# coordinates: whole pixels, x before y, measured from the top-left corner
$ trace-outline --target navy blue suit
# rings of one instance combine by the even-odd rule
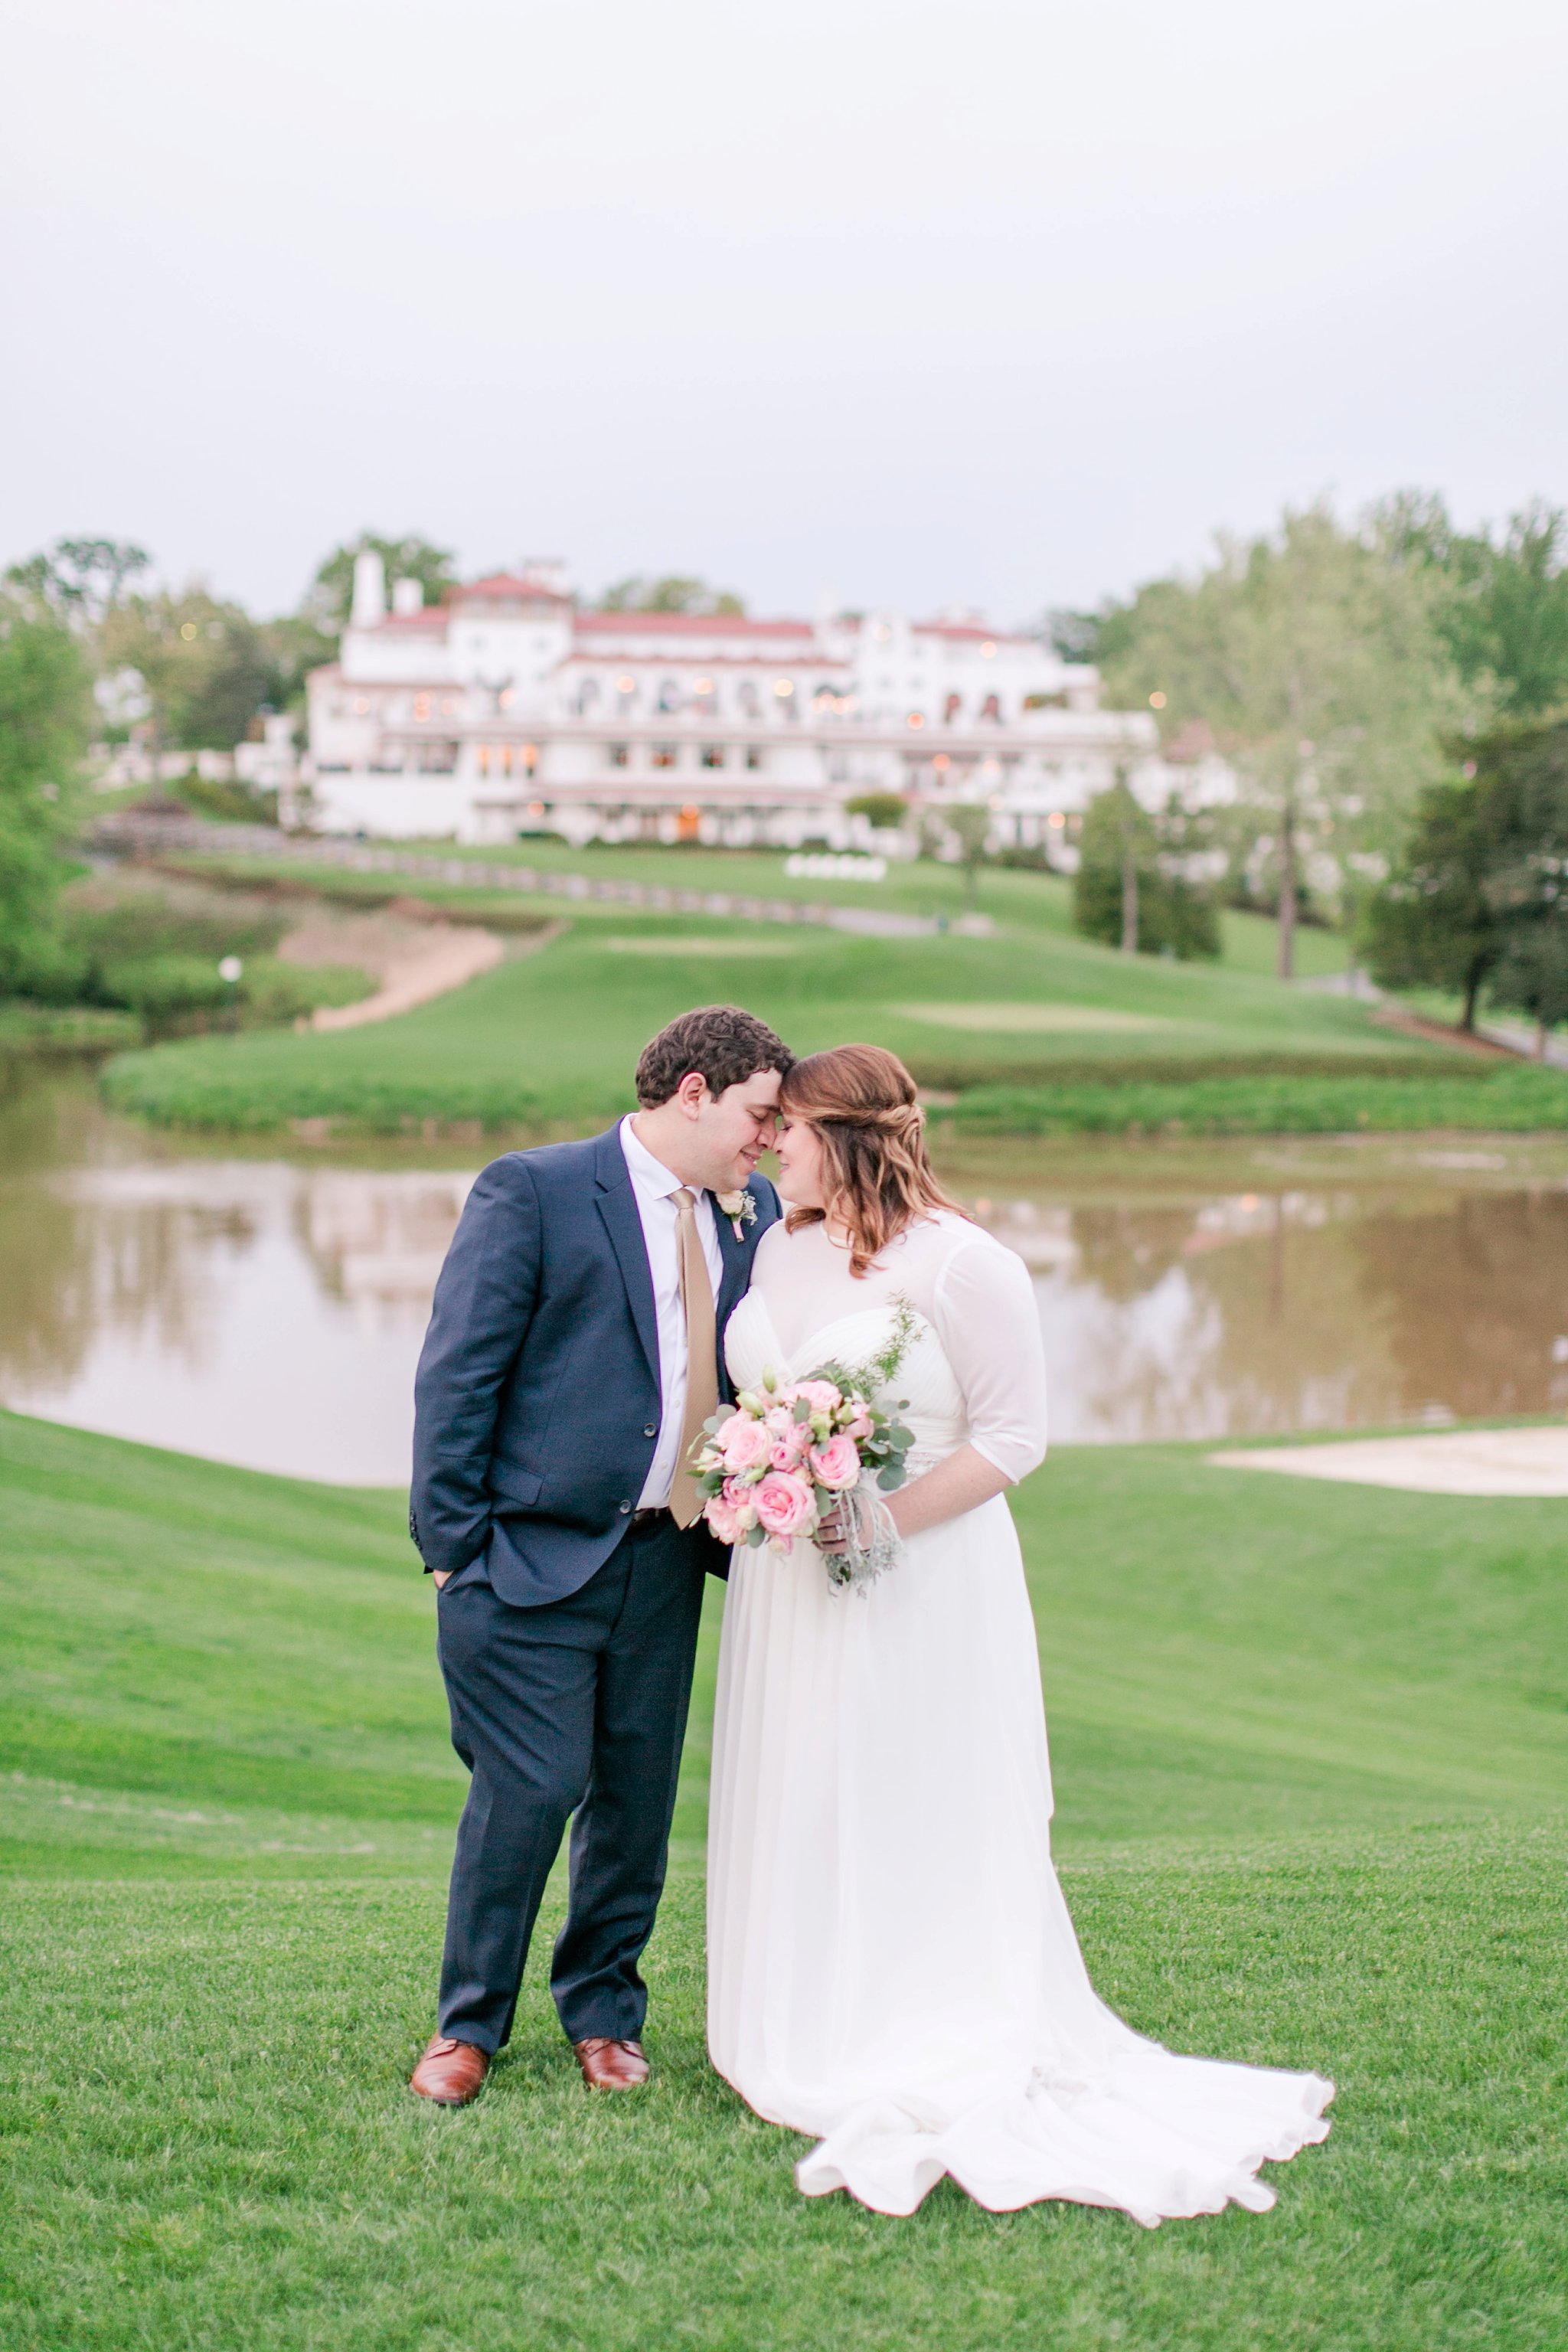
[[[454,1862],[439,2013],[440,2031],[493,2051],[508,2038],[534,1916],[568,1817],[573,1815],[570,1915],[556,1948],[551,1984],[568,2038],[639,2036],[647,2002],[638,1968],[662,1885],[706,1570],[722,1573],[728,1555],[703,1528],[634,1520],[659,1433],[661,1408],[655,1302],[640,1218],[617,1128],[594,1139],[502,1156],[476,1180],[442,1270],[418,1371],[410,1531],[427,1569],[451,1571],[438,1601],[440,1659],[447,1687],[454,1744],[473,1776]],[[731,1393],[722,1359],[724,1326],[748,1284],[755,1242],[780,1213],[772,1186],[752,1180],[756,1217],[737,1241],[728,1220],[714,1213],[724,1274],[716,1307],[721,1395]]]

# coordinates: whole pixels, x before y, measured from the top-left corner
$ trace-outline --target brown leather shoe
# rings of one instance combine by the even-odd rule
[[[586,2086],[594,2090],[625,2090],[640,2086],[647,2081],[650,2070],[639,2042],[605,2037],[591,2037],[576,2042],[574,2047]]]
[[[490,2063],[490,2054],[476,2045],[438,2034],[432,2036],[412,2076],[410,2087],[419,2095],[445,2106],[462,2106],[476,2097],[485,2080]]]

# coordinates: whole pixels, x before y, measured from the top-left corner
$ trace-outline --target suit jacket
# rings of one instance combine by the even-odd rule
[[[655,1454],[661,1415],[655,1300],[641,1222],[617,1127],[594,1139],[508,1154],[489,1164],[474,1183],[443,1266],[416,1376],[410,1532],[427,1570],[459,1571],[482,1559],[486,1577],[503,1601],[524,1607],[563,1598],[584,1584],[623,1538]],[[737,1242],[729,1220],[714,1212],[723,1270],[716,1313],[720,1394],[732,1396],[722,1355],[726,1321],[748,1286],[755,1243],[781,1212],[771,1183],[752,1179],[756,1216]],[[724,1573],[729,1554],[700,1528],[714,1572]]]

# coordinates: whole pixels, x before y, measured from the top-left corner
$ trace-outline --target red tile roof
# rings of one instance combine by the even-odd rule
[[[499,573],[456,588],[449,593],[451,602],[513,600],[525,599],[568,605],[570,597],[548,587],[539,580],[503,573]]]
[[[647,634],[809,638],[815,634],[810,623],[795,620],[763,621],[742,615],[580,610],[575,616],[575,627],[605,633],[639,632]]]

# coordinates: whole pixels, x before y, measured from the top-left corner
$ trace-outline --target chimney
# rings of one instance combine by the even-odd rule
[[[385,587],[384,561],[377,552],[366,550],[355,557],[351,625],[356,628],[374,628],[385,618]]]
[[[525,557],[521,564],[521,575],[530,583],[554,596],[565,597],[570,592],[570,578],[567,565],[562,559],[550,557]]]
[[[392,590],[392,609],[395,617],[407,617],[420,613],[424,606],[424,592],[422,583],[416,578],[404,576],[394,581]]]

